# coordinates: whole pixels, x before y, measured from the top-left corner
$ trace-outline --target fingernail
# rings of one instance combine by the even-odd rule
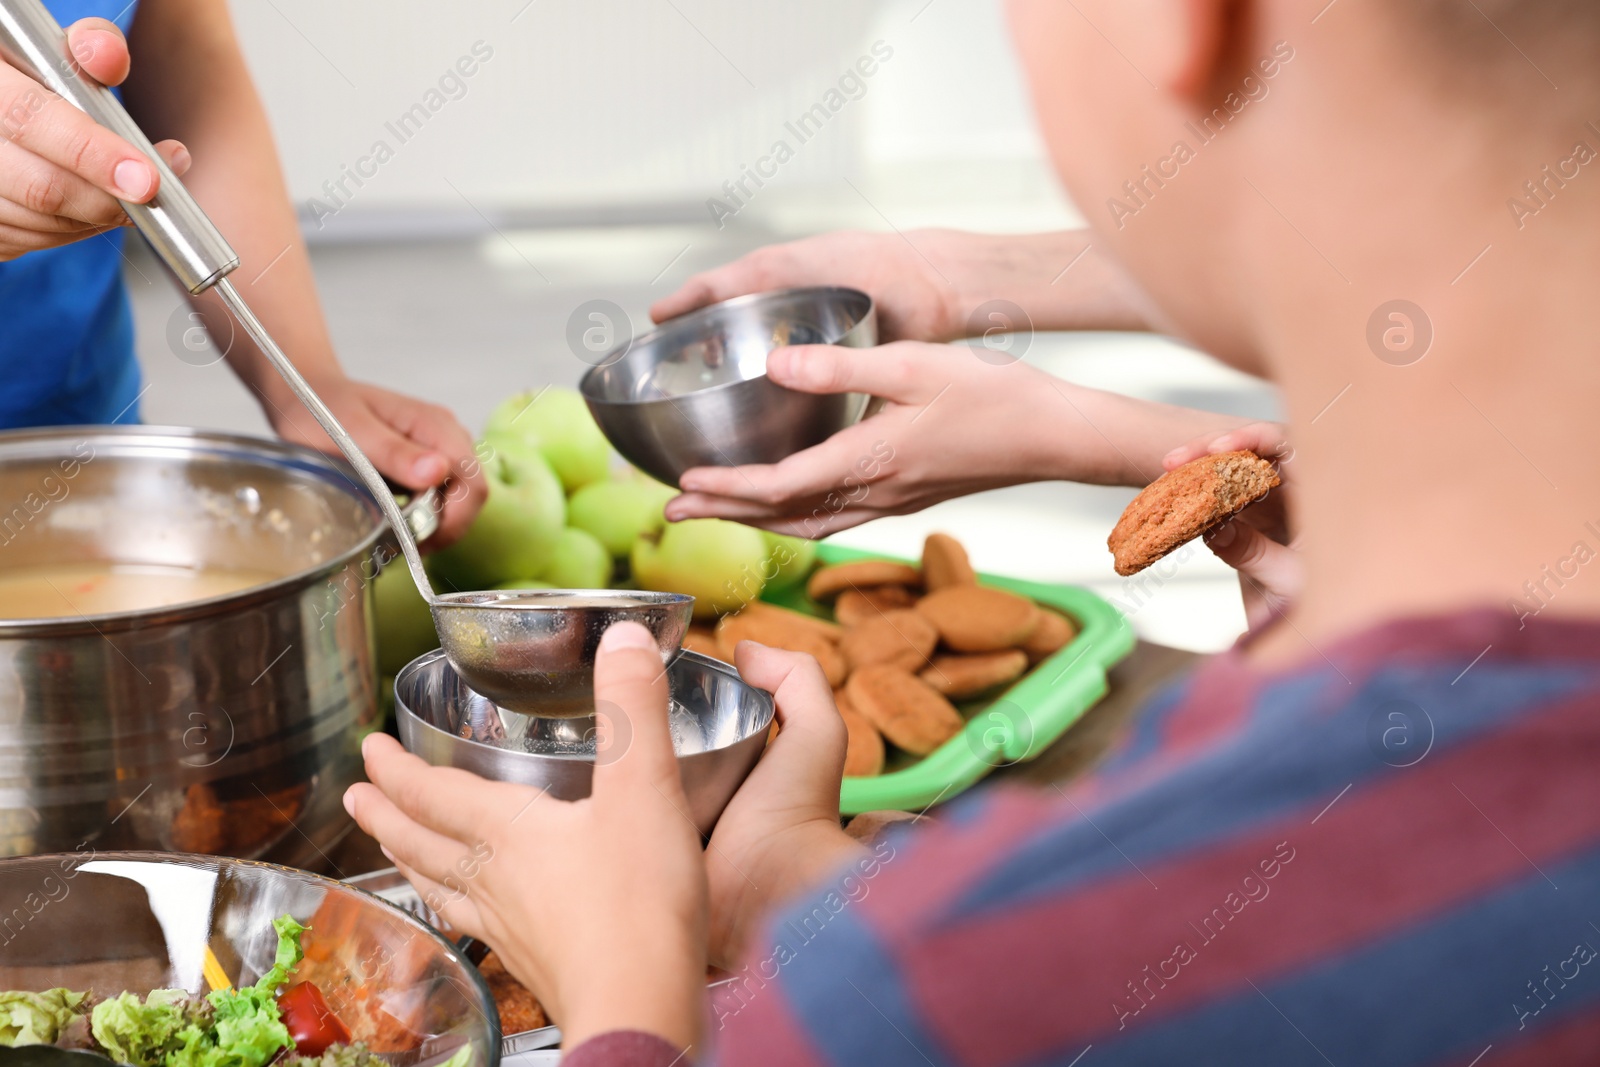
[[[353,798],[350,791],[347,789],[342,798],[343,805],[348,814],[353,818],[355,817],[355,807]]]
[[[149,193],[154,183],[154,170],[148,163],[129,159],[117,164],[114,170],[114,181],[121,199],[139,201]]]
[[[169,163],[174,171],[181,174],[192,164],[192,157],[187,148],[180,145],[175,150]]]
[[[380,844],[380,851],[391,863],[398,864],[398,862],[393,854],[387,847]]]
[[[1214,548],[1225,548],[1235,540],[1237,533],[1235,526],[1230,522],[1209,533],[1206,538],[1208,544]]]
[[[362,741],[360,747],[364,759],[368,757],[370,753],[370,746],[376,734],[368,734]]]
[[[440,456],[436,454],[430,454],[419,458],[412,466],[412,476],[415,480],[424,485],[432,485],[443,480],[449,464]]]
[[[649,631],[642,625],[632,622],[619,622],[612,625],[605,631],[599,644],[599,651],[611,652],[627,648],[641,648],[655,651],[657,647],[655,640]]]

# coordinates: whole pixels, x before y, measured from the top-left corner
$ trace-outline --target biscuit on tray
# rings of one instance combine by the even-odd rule
[[[1229,519],[1280,484],[1280,478],[1270,463],[1249,451],[1242,450],[1204,456],[1163,474],[1130,502],[1107,540],[1118,575],[1133,575],[1187,542]]]

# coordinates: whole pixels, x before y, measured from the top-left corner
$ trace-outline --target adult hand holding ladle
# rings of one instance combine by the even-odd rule
[[[641,621],[655,634],[666,658],[678,651],[693,599],[672,594],[543,591],[535,592],[463,592],[436,595],[407,522],[380,474],[226,278],[240,263],[237,255],[113,94],[81,70],[72,57],[63,30],[39,0],[0,0],[0,56],[142,152],[159,175],[158,192],[144,203],[121,202],[130,219],[192,295],[211,288],[350,463],[393,528],[415,583],[428,603],[444,652],[470,687],[510,710],[547,717],[578,717],[593,714],[592,673],[594,648],[606,626],[621,619]]]

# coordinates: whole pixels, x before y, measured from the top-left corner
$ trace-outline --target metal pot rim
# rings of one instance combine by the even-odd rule
[[[18,444],[31,441],[42,442],[64,438],[112,438],[121,442],[144,440],[153,446],[180,452],[185,444],[222,446],[260,460],[287,460],[298,466],[316,468],[335,474],[350,484],[350,497],[360,503],[372,520],[371,528],[345,551],[327,561],[248,589],[167,607],[40,620],[0,620],[0,639],[64,636],[83,632],[121,632],[133,628],[187,622],[269,601],[327,578],[371,550],[389,527],[371,496],[361,487],[353,470],[343,461],[314,449],[280,440],[187,427],[138,425],[59,426],[0,431],[0,461]]]

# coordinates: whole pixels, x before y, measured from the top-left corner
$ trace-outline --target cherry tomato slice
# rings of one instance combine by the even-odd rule
[[[298,1053],[308,1056],[318,1056],[332,1045],[350,1043],[352,1033],[333,1012],[319,989],[311,982],[300,982],[288,986],[278,993],[277,1004],[284,1023]]]

